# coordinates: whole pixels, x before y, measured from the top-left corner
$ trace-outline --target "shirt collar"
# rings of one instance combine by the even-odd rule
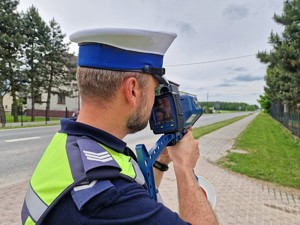
[[[126,143],[120,139],[104,131],[86,124],[82,123],[76,121],[76,119],[62,119],[61,122],[61,128],[60,132],[70,134],[68,135],[81,136],[86,136],[119,152],[123,152],[126,147]]]

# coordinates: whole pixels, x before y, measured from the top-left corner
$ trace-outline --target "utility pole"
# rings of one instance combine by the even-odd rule
[[[207,92],[207,108],[208,106],[208,102],[209,96],[209,92]]]

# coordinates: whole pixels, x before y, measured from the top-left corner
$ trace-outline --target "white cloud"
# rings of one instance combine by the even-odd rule
[[[230,4],[224,9],[223,14],[224,16],[230,20],[235,21],[240,20],[248,16],[249,16],[249,9],[246,7],[242,5]]]
[[[233,78],[233,80],[238,81],[242,81],[246,82],[257,81],[262,80],[265,78],[262,76],[254,76],[250,74],[240,74],[242,75],[237,75],[237,76]]]

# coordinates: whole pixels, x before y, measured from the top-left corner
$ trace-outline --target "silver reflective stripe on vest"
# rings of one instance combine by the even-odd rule
[[[158,203],[162,203],[164,206],[164,203],[159,191],[157,191],[157,201]]]
[[[31,217],[34,221],[38,221],[43,214],[47,209],[48,206],[42,201],[34,191],[31,186],[30,184],[29,186],[26,195],[25,200],[27,207]]]
[[[134,179],[136,182],[142,185],[146,184],[145,183],[145,180],[143,175],[141,171],[139,166],[136,161],[131,158],[130,161],[133,166],[134,170],[135,170],[136,176]]]

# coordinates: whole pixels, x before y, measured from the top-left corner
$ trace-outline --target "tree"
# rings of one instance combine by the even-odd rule
[[[0,5],[0,60],[0,94],[1,92],[0,99],[0,115],[2,126],[5,126],[5,120],[3,102],[3,98],[6,93],[10,92],[13,99],[12,112],[13,117],[14,115],[14,121],[17,122],[18,118],[17,92],[22,82],[21,72],[22,46],[24,39],[22,33],[21,34],[22,28],[21,30],[22,25],[20,15],[17,11],[17,7],[20,1],[16,0],[1,0]]]
[[[267,94],[265,93],[262,95],[260,95],[260,99],[257,100],[261,106],[261,107],[265,113],[266,112],[269,113],[270,111],[271,106],[271,102]]]
[[[300,32],[300,0],[285,1],[282,15],[275,14],[273,18],[275,22],[284,26],[284,32],[280,35],[271,31],[269,42],[273,45],[273,49],[269,52],[266,51],[258,52],[257,56],[261,62],[268,64],[265,92],[269,97],[272,102],[283,104],[289,107],[291,111],[296,110],[296,106],[300,101]]]
[[[8,91],[8,86],[5,82],[5,81],[1,82],[0,83],[0,91],[1,89],[0,96],[0,121],[2,125],[2,127],[5,127],[6,123],[6,119],[4,107],[3,103],[3,99],[5,95]]]
[[[45,74],[47,74],[47,69],[45,65],[45,56],[50,52],[47,52],[47,43],[49,43],[49,35],[50,29],[46,23],[42,19],[39,14],[38,10],[32,5],[23,15],[24,30],[26,37],[26,43],[24,47],[26,57],[25,59],[27,80],[29,91],[29,96],[31,99],[31,121],[35,121],[34,111],[35,107],[35,103],[41,103],[40,97],[42,93],[42,88],[45,84]]]
[[[238,102],[218,102],[219,105],[220,103],[220,109],[222,110],[239,111],[254,111],[258,109],[258,106],[256,105],[250,105],[246,103]],[[214,107],[216,102],[199,102],[199,103],[203,109],[213,108]]]
[[[50,120],[49,119],[49,115],[51,96],[53,94],[61,94],[65,96],[70,96],[72,93],[72,89],[65,87],[72,85],[72,83],[75,79],[74,72],[71,68],[73,68],[77,65],[71,63],[72,56],[68,52],[70,43],[65,43],[64,39],[66,35],[62,33],[61,29],[58,23],[53,19],[49,23],[50,32],[49,33],[49,41],[47,45],[47,53],[44,58],[45,63],[45,67],[47,71],[45,78],[45,84],[44,89],[47,94],[46,107],[46,121]]]

